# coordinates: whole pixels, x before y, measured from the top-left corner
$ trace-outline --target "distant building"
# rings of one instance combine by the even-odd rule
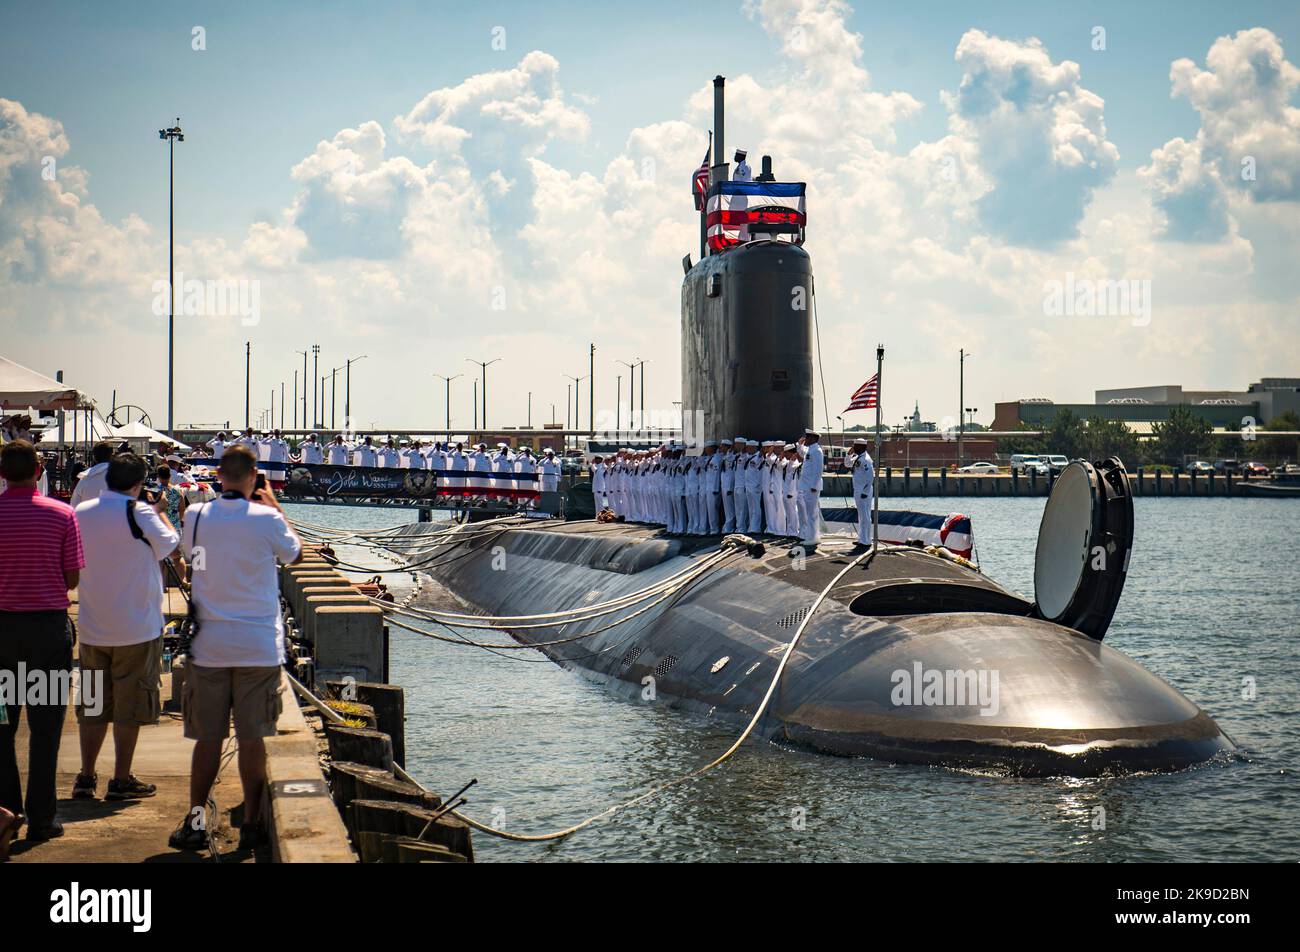
[[[994,430],[1014,430],[1023,426],[1036,428],[1049,424],[1059,410],[1069,410],[1081,418],[1099,417],[1109,420],[1121,420],[1140,436],[1150,434],[1154,423],[1166,421],[1174,407],[1181,406],[1207,421],[1213,428],[1222,432],[1235,432],[1248,425],[1260,425],[1289,410],[1300,412],[1300,378],[1264,378],[1244,391],[1186,391],[1180,385],[1160,385],[1095,391],[1095,404],[1058,404],[1044,398],[1033,398],[996,404]]]

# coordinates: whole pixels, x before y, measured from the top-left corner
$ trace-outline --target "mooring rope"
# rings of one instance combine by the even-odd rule
[[[542,834],[522,834],[494,828],[456,810],[448,810],[449,814],[482,833],[517,842],[545,842],[563,839],[595,823],[646,801],[664,791],[698,777],[722,764],[732,756],[750,736],[765,713],[791,657],[811,620],[830,592],[847,573],[869,557],[874,556],[876,548],[864,551],[849,561],[819,593],[788,643],[764,696],[747,725],[737,738],[722,754],[700,767],[679,775],[629,799],[619,802],[566,828]],[[290,682],[310,703],[336,723],[342,719],[289,674]],[[396,763],[393,768],[398,775],[427,793],[436,796]]]

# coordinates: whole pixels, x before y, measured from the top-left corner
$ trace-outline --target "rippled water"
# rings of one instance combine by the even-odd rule
[[[1130,655],[1201,705],[1242,748],[1243,758],[1174,774],[1090,780],[1022,780],[814,754],[753,741],[718,770],[556,844],[514,844],[476,834],[475,851],[480,860],[982,860],[1191,861],[1300,859],[1300,623],[1300,574],[1292,544],[1300,503],[1285,500],[1137,498],[1137,536],[1128,583],[1106,642]],[[734,731],[701,716],[615,699],[600,687],[547,662],[529,663],[448,645],[393,629],[391,679],[407,687],[407,768],[432,788],[448,793],[477,776],[466,813],[523,833],[561,828],[714,757],[734,740]],[[1008,588],[1031,595],[1034,551],[1042,498],[949,500],[972,518],[983,570]],[[361,528],[388,526],[413,519],[412,513],[294,506],[290,515],[308,522]],[[936,510],[934,499],[890,499],[890,507]],[[1256,698],[1243,698],[1243,679],[1255,678]],[[1105,830],[1093,829],[1097,806],[1105,810]],[[410,583],[392,575],[395,588]]]

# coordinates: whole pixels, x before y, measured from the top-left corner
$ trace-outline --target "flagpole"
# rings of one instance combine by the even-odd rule
[[[872,533],[873,561],[878,547],[879,503],[880,494],[879,489],[880,477],[882,380],[884,345],[877,345],[877,377],[875,454],[873,470],[873,494]]]

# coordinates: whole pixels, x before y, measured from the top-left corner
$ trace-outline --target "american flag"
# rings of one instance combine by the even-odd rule
[[[748,182],[735,180],[720,182],[711,189],[707,203],[707,235],[709,246],[713,251],[724,251],[747,242],[756,235],[770,235],[802,245],[802,229],[806,226],[805,183]],[[764,226],[779,226],[779,231],[768,231]]]
[[[853,394],[849,405],[844,412],[852,410],[877,408],[878,404],[879,384],[879,374],[875,374]]]
[[[710,134],[710,143],[706,150],[705,156],[701,165],[695,172],[692,179],[692,188],[695,207],[696,211],[703,211],[710,182],[710,173],[711,133]]]

